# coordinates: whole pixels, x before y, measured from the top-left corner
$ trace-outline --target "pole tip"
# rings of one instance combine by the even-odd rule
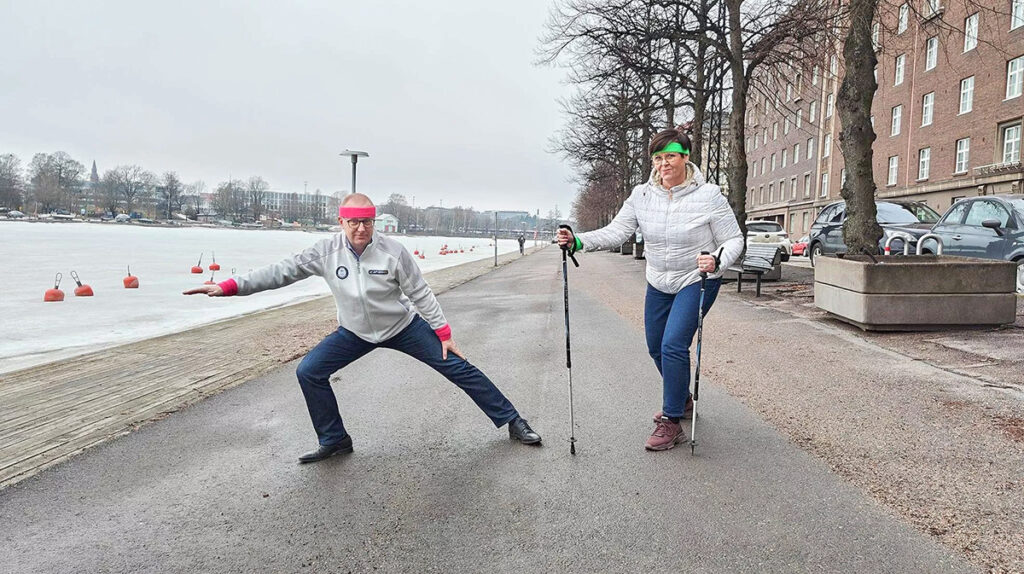
[[[575,455],[576,453],[575,445],[573,442],[570,446],[570,451],[571,455]]]

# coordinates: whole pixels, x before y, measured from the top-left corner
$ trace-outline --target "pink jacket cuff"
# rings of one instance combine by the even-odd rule
[[[233,296],[237,294],[238,290],[237,284],[233,278],[221,282],[217,284],[223,291],[223,296]]]
[[[434,330],[441,342],[451,339],[451,327],[447,324],[442,327]]]

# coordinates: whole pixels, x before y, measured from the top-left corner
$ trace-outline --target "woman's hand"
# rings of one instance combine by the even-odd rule
[[[575,240],[573,233],[569,230],[564,228],[559,228],[557,234],[557,241],[559,246],[563,247],[567,245],[571,245]]]
[[[184,291],[183,295],[204,294],[211,297],[216,297],[223,296],[223,291],[221,287],[217,285],[203,285]]]
[[[455,343],[454,339],[451,338],[441,342],[442,346],[442,359],[447,360],[449,350],[450,351],[457,356],[465,360],[466,359],[464,355]]]
[[[716,271],[716,263],[715,258],[711,255],[699,255],[697,258],[697,267],[700,272],[708,273],[712,273]]]

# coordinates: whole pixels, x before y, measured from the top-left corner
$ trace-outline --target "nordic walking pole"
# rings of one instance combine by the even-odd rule
[[[705,294],[706,282],[708,276],[707,272],[700,271],[700,291],[698,311],[696,358],[693,397],[693,409],[691,421],[691,438],[690,443],[692,456],[695,452],[696,440],[695,430],[696,432],[697,411],[699,390],[702,340],[702,333],[704,313],[703,306]],[[710,255],[710,252],[702,251],[700,255]]]
[[[562,265],[565,323],[566,345],[566,363],[568,372],[569,388],[570,410],[570,423],[571,427],[570,436],[570,453],[575,456],[576,452],[575,445],[576,440],[574,434],[575,427],[574,422],[573,388],[572,384],[571,367],[570,325],[569,320],[569,298],[567,268],[567,256],[572,259],[575,266],[579,268],[579,264],[573,254],[569,253],[567,245],[561,246],[562,252]],[[564,225],[560,225],[559,228],[567,229],[571,232],[571,227]]]

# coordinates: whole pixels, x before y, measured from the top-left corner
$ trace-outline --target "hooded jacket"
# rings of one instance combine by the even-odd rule
[[[687,162],[688,177],[685,182],[669,190],[654,182],[654,174],[648,182],[635,187],[612,222],[603,229],[577,234],[586,252],[621,245],[637,230],[642,232],[646,262],[646,279],[651,286],[661,292],[673,294],[700,280],[696,257],[704,250],[715,255],[721,248],[719,268],[708,277],[721,277],[725,269],[734,263],[742,253],[744,241],[735,217],[719,186],[707,183],[700,171],[694,164]]]
[[[322,240],[305,250],[281,261],[220,283],[225,295],[248,295],[261,291],[278,288],[315,275],[324,278],[336,300],[338,324],[362,339],[372,343],[379,343],[395,336],[410,324],[418,311],[443,342],[452,336],[439,304],[412,256],[400,242],[375,232],[361,255],[357,255],[342,232]]]

